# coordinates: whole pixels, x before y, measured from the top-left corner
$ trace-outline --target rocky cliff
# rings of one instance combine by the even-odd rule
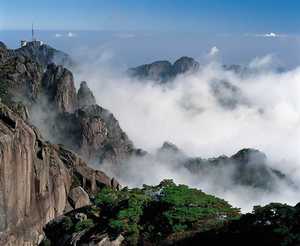
[[[80,85],[80,87],[77,94],[78,103],[78,107],[81,108],[85,106],[95,105],[96,104],[96,100],[92,92],[88,86],[86,81],[82,81]]]
[[[27,123],[9,109],[6,105],[0,104],[0,130],[1,134],[0,141],[0,223],[0,245],[36,245],[41,238],[43,226],[52,219],[62,214],[68,204],[68,195],[72,185],[80,186],[87,191],[91,193],[95,192],[101,187],[107,186],[118,188],[118,183],[108,177],[102,172],[93,170],[86,165],[77,155],[57,145],[53,145],[43,140],[37,129]]]
[[[27,103],[33,103],[37,99],[40,87],[43,71],[41,66],[33,61],[29,58],[21,55],[16,56],[11,54],[4,46],[0,50],[0,94],[2,101],[8,104],[14,101],[23,101]]]
[[[60,143],[77,152],[87,161],[92,161],[98,164],[104,161],[108,161],[114,163],[118,163],[132,152],[133,145],[113,115],[108,111],[97,105],[95,98],[92,92],[88,87],[87,82],[82,82],[77,93],[72,72],[64,67],[53,63],[49,64],[44,71],[42,65],[36,62],[34,57],[31,59],[16,52],[10,52],[3,44],[0,49],[1,58],[0,61],[0,81],[1,83],[0,94],[2,101],[20,113],[24,119],[28,120],[38,127],[44,134],[47,139],[55,143]]]
[[[60,65],[56,65],[52,63],[52,64],[48,65],[46,71],[43,76],[41,86],[43,91],[43,95],[47,99],[47,103],[53,106],[55,111],[59,113],[68,112],[70,113],[75,111],[77,107],[77,100],[76,87],[75,89],[73,74],[67,69]]]
[[[113,115],[107,110],[97,105],[89,105],[81,108],[72,113],[59,114],[53,122],[55,123],[52,128],[53,129],[52,134],[56,141],[64,144],[81,155],[86,160],[96,164],[101,164],[104,160],[114,164],[120,164],[122,160],[126,159],[134,150],[133,144],[124,131],[120,127],[118,122]]]
[[[58,65],[62,65],[67,67],[71,67],[74,63],[74,62],[69,55],[50,46],[45,44],[36,46],[37,45],[31,45],[30,43],[25,46],[15,50],[10,51],[16,54],[16,55],[20,55],[29,58],[33,60],[44,68],[46,68],[48,64],[54,63]]]

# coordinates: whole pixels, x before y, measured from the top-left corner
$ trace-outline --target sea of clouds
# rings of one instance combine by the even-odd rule
[[[76,81],[79,85],[81,79],[87,81],[95,96],[99,105],[110,110],[119,121],[120,125],[137,147],[154,154],[164,141],[169,141],[175,144],[189,156],[200,156],[204,158],[216,157],[222,155],[232,155],[242,148],[254,148],[263,151],[268,157],[270,165],[288,175],[296,184],[300,184],[300,156],[299,152],[300,140],[300,67],[288,71],[278,70],[278,60],[270,55],[261,58],[257,57],[249,62],[246,73],[236,73],[225,69],[215,56],[217,52],[211,52],[204,58],[205,62],[197,73],[181,75],[168,85],[164,86],[152,81],[141,81],[129,77],[124,73],[110,65],[111,54],[104,53],[82,64],[75,74]],[[186,169],[170,162],[163,162],[152,157],[133,159],[121,167],[113,167],[104,163],[100,168],[117,178],[123,185],[134,186],[139,186],[145,183],[150,184],[156,184],[163,179],[172,178],[178,183],[184,183],[222,197],[245,211],[250,211],[253,205],[264,204],[270,202],[286,202],[292,204],[299,202],[296,191],[289,187],[279,185],[276,192],[261,191],[250,187],[233,186],[229,189],[220,189],[220,185],[214,185],[215,181],[230,183],[230,169],[227,176],[225,170],[223,176],[200,178],[194,175]],[[222,107],[212,92],[211,84],[216,81],[227,81],[238,88],[247,102],[230,109]]]

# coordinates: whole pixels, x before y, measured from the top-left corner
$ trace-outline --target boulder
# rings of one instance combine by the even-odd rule
[[[80,186],[72,188],[70,192],[69,191],[68,199],[72,207],[75,209],[89,205],[90,205],[90,201],[89,196],[85,190],[81,187]]]

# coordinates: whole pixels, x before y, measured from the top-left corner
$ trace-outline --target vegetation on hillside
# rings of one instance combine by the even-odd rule
[[[224,200],[206,194],[199,190],[191,188],[185,185],[176,185],[170,180],[165,180],[156,186],[148,186],[144,185],[141,189],[136,188],[132,189],[125,188],[119,191],[108,188],[104,188],[94,197],[93,206],[80,209],[67,215],[59,221],[48,225],[46,229],[46,233],[48,237],[52,242],[59,239],[59,232],[66,240],[66,234],[72,235],[74,233],[86,230],[85,234],[82,238],[83,241],[91,235],[106,232],[113,238],[121,233],[125,238],[125,244],[132,245],[136,245],[142,242],[147,242],[158,243],[170,236],[182,235],[183,233],[205,231],[222,226],[225,221],[236,219],[240,216],[239,209],[234,208]],[[76,218],[76,214],[85,214],[81,219]],[[60,243],[56,241],[56,245]]]

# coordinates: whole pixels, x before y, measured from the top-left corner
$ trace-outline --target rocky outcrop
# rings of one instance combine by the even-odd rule
[[[96,163],[101,163],[104,161],[108,161],[111,163],[120,163],[122,160],[127,158],[134,150],[133,144],[129,139],[124,131],[120,127],[118,122],[112,114],[107,110],[97,105],[91,105],[78,109],[72,114],[60,114],[54,122],[53,131],[54,137],[57,142],[64,144],[81,155],[85,160]]]
[[[7,49],[6,45],[2,42],[0,40],[0,49]]]
[[[12,51],[10,52],[14,52],[16,55],[20,55],[31,59],[42,66],[44,68],[46,68],[48,64],[54,63],[57,65],[61,65],[67,67],[71,67],[74,63],[74,62],[70,57],[70,56],[63,52],[55,49],[50,46],[45,44],[41,45],[34,45],[34,43],[30,42],[28,42],[26,46],[20,48]]]
[[[41,246],[51,245],[68,246],[84,245],[107,246],[120,246],[125,239],[123,235],[119,234],[113,236],[108,233],[105,225],[104,224],[105,218],[101,218],[101,211],[99,214],[98,208],[94,206],[94,211],[91,212],[91,206],[87,207],[83,207],[72,211],[51,221],[46,225],[44,229],[46,236],[44,240],[41,244]],[[91,217],[96,220],[94,222]],[[101,225],[101,220],[104,222]],[[96,221],[99,222],[98,226]]]
[[[87,84],[87,82],[83,81],[82,83],[81,81],[80,87],[77,94],[78,103],[78,107],[80,108],[86,106],[88,106],[96,104],[96,100],[92,92],[89,88]]]
[[[295,187],[291,180],[285,175],[279,171],[270,167],[268,160],[265,154],[255,149],[242,149],[234,155],[230,157],[222,156],[215,158],[206,159],[198,158],[190,158],[185,160],[184,164],[186,168],[195,174],[200,174],[211,175],[211,177],[221,177],[230,174],[228,178],[232,183],[228,187],[232,185],[239,185],[252,187],[268,191],[273,191],[277,189],[278,183],[282,182],[289,185],[291,187]],[[228,189],[224,185],[223,189]]]
[[[73,209],[75,209],[90,205],[90,199],[88,193],[80,186],[76,186],[78,187],[75,187],[69,192],[68,199]]]
[[[249,106],[250,104],[240,88],[234,85],[228,81],[226,80],[213,80],[215,81],[211,81],[210,86],[211,91],[213,95],[217,101],[219,105],[225,109],[233,110],[234,109],[241,105],[247,106],[248,105]]]
[[[199,63],[192,58],[188,57],[182,57],[176,61],[173,65],[168,61],[157,61],[150,64],[147,64],[143,65],[133,68],[129,69],[129,73],[132,77],[136,77],[139,79],[144,79],[156,81],[163,83],[167,82],[175,78],[177,75],[189,72],[194,72],[198,70],[199,68]]]
[[[92,193],[97,192],[101,187],[114,185],[118,186],[117,182],[109,178],[102,172],[91,169],[75,154],[57,145],[53,145],[43,140],[37,129],[28,124],[4,105],[0,104],[0,184],[0,245],[36,245],[42,234],[42,227],[52,219],[62,214],[66,206],[70,189],[74,184],[79,185],[84,189]]]
[[[53,106],[56,111],[60,113],[69,112],[74,112],[77,107],[77,98],[76,89],[74,83],[73,74],[67,69],[61,66],[58,66],[54,64],[49,64],[42,80],[42,88],[43,92],[49,103]]]
[[[30,59],[30,58],[19,55],[11,55],[8,50],[2,47],[0,50],[0,97],[5,103],[9,103],[13,101],[23,101],[27,103],[33,103],[37,99],[40,87],[41,80],[43,71],[41,66]]]
[[[192,58],[188,57],[185,56],[178,59],[173,65],[173,72],[175,75],[182,74],[188,72],[194,72],[198,70],[199,68],[199,63]]]

